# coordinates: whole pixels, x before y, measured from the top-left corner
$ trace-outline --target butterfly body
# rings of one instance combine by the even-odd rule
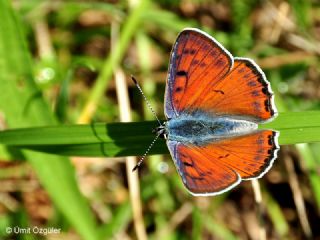
[[[237,185],[243,180],[253,179],[262,177],[271,167],[279,149],[278,140],[279,133],[272,130],[257,130],[258,124],[270,121],[278,114],[274,103],[273,94],[270,85],[261,69],[251,59],[234,57],[217,41],[212,37],[199,29],[189,28],[182,31],[178,36],[171,53],[165,95],[165,115],[168,121],[156,129],[159,136],[164,136],[170,153],[177,169],[186,188],[194,195],[208,196],[220,194],[229,190]]]
[[[198,113],[194,114],[183,114],[166,122],[165,127],[167,135],[166,138],[169,140],[192,144],[199,145],[197,146],[205,145],[211,142],[226,138],[231,137],[242,135],[253,131],[257,129],[258,125],[255,123],[245,120],[236,119],[228,117],[217,116],[215,117],[207,116],[203,113]]]

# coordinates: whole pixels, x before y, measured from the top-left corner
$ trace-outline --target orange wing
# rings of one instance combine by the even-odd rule
[[[215,115],[234,115],[243,116],[255,122],[260,122],[268,120],[276,114],[276,108],[273,102],[273,94],[268,82],[263,72],[252,60],[244,58],[235,58],[216,41],[211,37],[204,33],[197,30],[188,29],[181,32],[172,50],[168,75],[165,103],[166,103],[166,117],[171,118],[177,116],[182,113],[192,113],[196,111],[201,111]]]
[[[230,138],[210,143],[204,146],[188,145],[178,142],[172,141],[168,141],[168,145],[169,149],[178,171],[187,189],[194,195],[216,195],[225,192],[240,183],[241,179],[246,180],[262,177],[268,171],[277,155],[279,147],[277,141],[278,133],[270,130],[263,130],[251,134],[238,137]]]
[[[247,116],[255,121],[264,121],[273,117],[276,113],[276,109],[273,100],[273,95],[269,85],[265,78],[265,76],[262,71],[252,60],[243,58],[235,58],[234,65],[230,72],[220,82],[212,83],[211,87],[206,89],[199,98],[194,101],[185,103],[186,108],[189,109],[194,106],[198,107],[207,112],[210,112],[217,115],[242,115]]]
[[[229,71],[232,66],[232,56],[215,40],[205,33],[194,29],[186,29],[180,33],[172,50],[171,55],[166,88],[165,103],[165,113],[168,119],[179,115],[179,113],[185,110],[186,101],[194,101],[214,82],[220,81]]]

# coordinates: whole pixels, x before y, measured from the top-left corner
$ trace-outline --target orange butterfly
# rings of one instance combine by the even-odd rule
[[[269,121],[278,114],[274,103],[273,95],[270,85],[261,69],[251,59],[234,57],[218,42],[206,33],[196,29],[185,29],[179,35],[173,47],[171,54],[166,87],[165,100],[165,114],[168,121],[156,129],[158,134],[166,138],[168,148],[184,184],[193,195],[216,195],[227,191],[239,184],[243,180],[253,179],[262,177],[271,167],[279,149],[278,140],[279,133],[271,130],[257,130],[258,123]]]

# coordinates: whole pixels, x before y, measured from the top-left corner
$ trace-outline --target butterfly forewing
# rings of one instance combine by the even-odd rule
[[[198,99],[205,90],[211,83],[220,81],[223,77],[230,69],[232,65],[232,60],[231,55],[227,54],[220,45],[207,35],[196,31],[188,30],[184,30],[178,37],[171,54],[170,63],[166,88],[166,95],[165,99],[166,103],[165,113],[168,118],[177,117],[181,112],[186,110],[186,106]]]
[[[182,113],[192,113],[196,111],[202,111],[213,115],[233,115],[242,117],[257,122],[262,122],[268,120],[276,115],[276,110],[273,100],[273,94],[263,72],[252,60],[244,58],[235,58],[216,41],[207,35],[198,31],[188,30],[184,30],[178,37],[171,54],[165,101],[166,101],[166,116],[169,118],[177,117]]]
[[[198,99],[189,106],[196,106],[207,112],[217,115],[236,115],[246,117],[256,122],[262,122],[270,119],[276,115],[276,109],[273,102],[273,95],[268,83],[265,78],[265,76],[262,71],[252,60],[243,58],[235,58],[234,65],[228,74],[224,77],[222,81],[215,83],[203,93],[203,97]]]

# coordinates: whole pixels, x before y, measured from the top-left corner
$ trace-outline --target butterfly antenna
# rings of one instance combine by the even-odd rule
[[[154,145],[158,138],[159,138],[160,134],[157,134],[156,136],[149,146],[146,151],[140,159],[136,165],[132,170],[132,172],[133,172],[140,167],[146,156],[151,149],[153,145]]]
[[[148,107],[151,111],[154,116],[158,122],[161,127],[162,125],[156,114],[147,98],[146,97],[143,92],[142,89],[135,78],[133,78],[135,77],[131,75],[131,77],[133,81],[143,97]]]

